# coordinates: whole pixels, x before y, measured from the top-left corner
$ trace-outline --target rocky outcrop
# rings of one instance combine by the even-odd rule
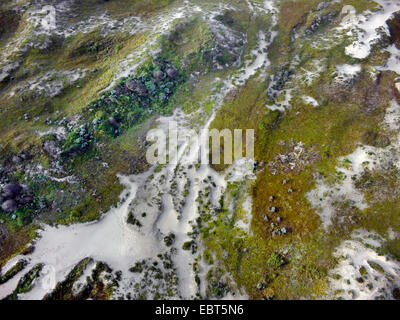
[[[0,196],[0,200],[1,208],[4,212],[9,213],[15,212],[18,209],[30,204],[32,202],[32,198],[28,194],[26,190],[18,183],[10,183],[5,185]]]
[[[392,44],[393,42],[400,50],[400,12],[396,12],[393,16],[394,17],[387,22],[389,28]]]

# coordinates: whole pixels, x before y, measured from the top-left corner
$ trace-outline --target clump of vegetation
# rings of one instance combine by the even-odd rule
[[[178,86],[185,81],[185,75],[170,61],[159,59],[154,59],[154,61],[150,61],[139,68],[136,76],[125,78],[112,90],[102,95],[101,98],[89,104],[87,111],[87,118],[92,119],[94,130],[99,134],[107,134],[113,137],[117,137],[124,131],[148,118],[155,113],[164,114],[169,111],[167,102],[173,94]]]
[[[277,269],[283,266],[286,262],[284,258],[281,254],[277,253],[272,253],[268,259],[267,262],[268,266],[272,267],[273,268]]]
[[[368,145],[380,148],[384,148],[390,145],[390,140],[387,136],[371,131],[366,131],[362,136],[362,143]]]
[[[137,262],[134,266],[129,269],[130,272],[135,273],[142,273],[143,271],[143,266],[144,262]]]
[[[93,135],[87,125],[83,125],[78,128],[73,128],[68,135],[65,142],[63,144],[63,151],[62,155],[65,157],[75,155],[79,155],[85,153],[90,147],[93,140]]]
[[[167,247],[169,247],[173,245],[175,241],[176,236],[175,235],[174,233],[170,233],[170,234],[164,237],[164,242]]]
[[[129,213],[127,220],[128,223],[132,225],[136,226],[140,228],[142,227],[142,223],[135,217],[133,213]]]
[[[188,241],[183,244],[182,249],[186,251],[191,251],[193,255],[194,254],[196,253],[198,248],[197,249],[197,245],[195,241],[193,240],[190,241]]]
[[[385,272],[384,268],[379,264],[373,261],[367,261],[368,263],[371,267],[372,268],[377,271],[384,274]]]

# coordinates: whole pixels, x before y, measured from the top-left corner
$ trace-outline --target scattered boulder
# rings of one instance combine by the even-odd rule
[[[157,83],[158,82],[162,80],[165,79],[166,76],[164,72],[160,70],[154,73],[154,77]]]
[[[20,165],[22,162],[22,158],[16,155],[15,154],[12,158],[12,163],[16,165]]]
[[[167,74],[170,78],[175,79],[177,78],[178,74],[178,72],[176,68],[174,67],[172,67],[167,70]]]
[[[4,202],[1,207],[3,211],[10,213],[16,211],[17,209],[17,204],[15,200],[11,199]]]
[[[126,87],[131,91],[141,96],[147,97],[149,94],[147,87],[141,82],[137,80],[130,80],[126,82]]]
[[[19,204],[24,205],[30,204],[33,200],[31,197],[27,196],[25,197],[23,197],[20,199],[18,201]]]
[[[3,188],[3,192],[2,197],[8,199],[13,199],[20,195],[21,194],[23,189],[21,185],[17,183],[10,183],[12,184],[8,184]]]

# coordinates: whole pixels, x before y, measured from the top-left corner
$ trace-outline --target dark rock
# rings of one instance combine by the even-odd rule
[[[22,252],[22,255],[29,255],[33,253],[35,249],[36,248],[32,245],[28,245],[27,248],[26,246]]]
[[[117,96],[126,94],[130,92],[130,91],[127,87],[123,85],[119,85],[115,90],[115,93]]]
[[[26,205],[31,203],[32,202],[32,198],[28,196],[26,197],[24,197],[18,200],[18,203],[22,205]]]
[[[160,70],[156,72],[155,71],[154,76],[155,80],[158,82],[164,79],[165,79],[165,73],[162,71]]]
[[[12,158],[12,162],[16,165],[18,165],[22,163],[22,161],[21,157],[17,156],[13,156]]]
[[[11,199],[4,202],[1,207],[3,211],[11,213],[17,210],[17,204],[15,200]]]
[[[108,120],[108,122],[112,127],[117,128],[118,128],[119,124],[117,120],[113,117],[110,117]]]
[[[289,66],[284,66],[277,70],[277,71],[273,77],[273,85],[269,88],[267,92],[269,97],[271,98],[275,98],[277,96],[277,92],[279,92],[283,90],[285,86],[285,84],[289,81],[290,77],[294,74],[294,71],[289,69]]]
[[[147,97],[149,95],[147,87],[141,82],[137,80],[129,80],[128,82],[127,80],[126,86],[129,90],[141,96]]]
[[[172,67],[167,70],[167,74],[170,78],[175,79],[176,79],[178,75],[178,70],[177,72],[176,68]]]
[[[17,183],[12,183],[14,184],[7,184],[3,189],[3,195],[2,193],[3,198],[9,199],[13,199],[19,195],[20,195],[23,189],[22,186]]]
[[[311,24],[305,31],[306,36],[307,35],[310,35],[317,31],[320,27],[326,25],[331,22],[332,22],[335,17],[336,17],[336,13],[332,12],[322,16],[317,16],[315,19]]]

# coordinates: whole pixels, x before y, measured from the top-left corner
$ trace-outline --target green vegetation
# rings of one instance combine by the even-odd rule
[[[285,65],[297,54],[300,62],[296,69],[308,68],[307,64],[314,60],[322,61],[327,70],[317,77],[311,85],[302,85],[295,75],[290,76],[290,83],[282,83],[284,87],[298,86],[296,91],[292,92],[291,106],[283,114],[277,111],[265,111],[265,100],[269,104],[276,103],[265,93],[270,83],[261,83],[251,79],[235,93],[235,98],[221,106],[211,128],[256,128],[256,142],[255,146],[256,160],[261,164],[256,183],[248,188],[253,196],[252,228],[255,235],[249,236],[234,228],[235,215],[228,224],[226,218],[228,214],[221,211],[219,218],[201,232],[209,251],[215,252],[227,271],[232,274],[237,285],[244,288],[254,298],[266,298],[273,296],[279,299],[320,296],[326,293],[328,271],[337,263],[331,253],[342,240],[347,239],[356,228],[364,227],[385,237],[390,224],[398,231],[398,219],[391,214],[398,211],[398,202],[393,203],[381,202],[362,212],[343,206],[346,216],[354,215],[358,225],[343,225],[338,222],[326,233],[321,230],[320,219],[306,199],[306,194],[315,187],[314,174],[331,181],[337,181],[336,171],[337,159],[353,152],[359,141],[366,139],[369,144],[380,147],[388,146],[388,140],[382,133],[376,134],[377,124],[382,122],[387,107],[394,96],[391,89],[394,79],[391,73],[382,73],[378,84],[363,71],[350,87],[342,87],[332,81],[336,65],[354,62],[343,54],[347,39],[337,42],[328,50],[322,50],[311,47],[309,42],[301,37],[292,42],[290,34],[295,26],[297,30],[305,30],[313,20],[308,17],[310,9],[317,7],[319,1],[289,1],[282,4],[278,38],[275,39],[270,56],[274,66]],[[275,157],[279,154],[288,155],[291,151],[292,143],[302,142],[306,152],[313,156],[303,158],[306,164],[293,169],[283,166],[275,166]],[[311,109],[300,98],[302,94],[317,98],[321,106]],[[283,225],[276,222],[276,216],[267,218],[271,206],[278,208]],[[366,2],[353,3],[357,10],[373,9]],[[378,54],[373,53],[363,64],[365,68],[374,63]],[[389,182],[385,180],[378,183],[374,190],[386,185],[393,190]],[[283,236],[276,233],[283,227],[289,232]],[[265,289],[257,290],[257,283],[265,282]],[[391,254],[399,253],[398,249],[388,246]],[[274,252],[285,252],[279,260]],[[240,212],[240,200],[232,200],[239,201],[234,213]],[[222,251],[227,251],[228,259],[222,258]],[[339,7],[333,6],[328,9],[337,12]],[[225,166],[214,166],[219,170],[224,170]],[[384,225],[379,225],[378,220],[387,221]],[[278,68],[272,68],[273,73],[280,72]],[[389,206],[384,211],[382,206]]]
[[[75,284],[80,278],[88,267],[95,262],[90,258],[85,258],[76,265],[63,281],[58,283],[55,289],[44,297],[44,300],[83,300],[87,299],[102,300],[106,300],[110,298],[114,290],[113,288],[116,284],[114,280],[110,275],[112,271],[105,263],[97,262],[91,273],[90,277],[87,277],[87,283],[76,292],[73,289]],[[103,278],[105,276],[109,280],[107,286]]]
[[[18,273],[24,269],[26,265],[26,261],[24,260],[20,260],[11,268],[3,275],[1,275],[0,280],[0,284],[6,283],[6,282],[12,278]]]
[[[321,7],[322,0],[284,0],[280,4],[275,38],[268,52],[271,65],[257,73],[244,84],[231,89],[216,112],[211,129],[255,129],[256,180],[228,183],[217,207],[211,196],[216,186],[210,177],[206,189],[200,191],[196,203],[200,214],[181,249],[190,252],[195,260],[193,267],[196,283],[200,288],[200,273],[205,272],[207,297],[219,298],[237,289],[255,299],[321,298],[328,294],[329,272],[338,264],[333,251],[357,229],[362,228],[377,233],[386,240],[379,252],[400,259],[399,239],[388,237],[388,230],[400,232],[399,172],[396,168],[367,170],[359,177],[351,177],[357,190],[364,195],[368,208],[360,211],[351,201],[334,200],[332,226],[325,231],[316,210],[306,198],[320,180],[332,187],[348,179],[344,169],[351,169],[353,164],[347,157],[360,143],[380,149],[390,146],[394,132],[380,126],[391,101],[400,97],[394,86],[397,75],[385,70],[372,75],[370,68],[385,64],[388,55],[376,43],[369,58],[359,60],[346,55],[345,48],[352,42],[348,36],[334,37],[329,32],[341,22],[343,4],[353,5],[358,13],[378,8],[371,0],[346,0]],[[28,48],[17,57],[19,65],[0,83],[0,162],[2,167],[0,183],[17,182],[26,185],[33,201],[11,212],[0,211],[1,231],[6,235],[0,254],[0,267],[10,257],[23,251],[35,236],[36,222],[69,224],[94,220],[117,203],[122,189],[116,174],[139,173],[147,169],[145,134],[156,125],[157,116],[170,115],[177,106],[191,116],[192,127],[199,128],[214,111],[218,95],[226,80],[239,75],[239,70],[253,60],[260,33],[271,29],[270,15],[252,14],[244,1],[230,1],[238,10],[224,10],[217,15],[213,25],[199,13],[174,21],[170,34],[153,38],[146,30],[132,35],[117,29],[104,34],[101,28],[67,37],[51,36],[47,48]],[[169,252],[157,260],[139,261],[129,269],[138,278],[136,299],[175,297],[177,293],[177,278]],[[113,295],[115,283],[103,281],[103,273],[112,280],[111,269],[104,263],[98,262],[84,286],[77,293],[72,289],[93,260],[87,257],[79,263],[46,299],[107,299]],[[104,1],[90,0],[73,6],[77,21],[105,8],[117,20],[139,15],[145,20],[167,8],[173,10],[174,1]],[[0,45],[22,31],[26,22],[8,10],[8,1],[1,4],[0,19],[10,26],[8,30],[0,26]],[[24,81],[34,81],[48,71],[52,82],[60,81],[63,88],[52,97],[56,90],[38,92],[17,86]],[[10,299],[29,291],[42,266],[38,264],[24,276]],[[337,82],[337,65],[361,65],[361,72],[348,82]],[[175,209],[184,206],[193,188],[188,178],[183,187],[183,200],[175,196],[180,188],[176,182],[171,186]],[[119,71],[121,61],[138,67],[106,90]],[[0,283],[6,283],[26,266],[21,261],[0,278]],[[130,212],[126,221],[140,229],[145,222],[146,212],[139,217]],[[82,78],[70,83],[65,71],[85,68]],[[172,255],[176,236],[171,232],[161,239]],[[392,41],[398,43],[396,19],[389,23]],[[252,196],[252,212],[247,214],[244,204],[247,194]],[[153,279],[159,280],[165,287],[148,289]],[[367,261],[372,268],[384,274],[383,267],[372,261]],[[244,230],[239,222],[250,222],[251,234]],[[305,102],[307,95],[318,101],[318,107]],[[359,270],[361,282],[368,274],[363,266]],[[214,169],[223,173],[227,166],[215,164]],[[141,53],[145,50],[161,49],[150,56]],[[284,112],[270,110],[268,106],[284,108]],[[65,129],[66,136],[55,132],[57,128]],[[200,270],[201,258],[208,270]],[[165,168],[161,165],[155,169],[155,175]],[[205,0],[203,6],[213,6]]]
[[[28,272],[22,277],[18,283],[16,288],[10,296],[6,297],[6,300],[18,300],[18,294],[21,294],[29,292],[32,289],[34,280],[39,276],[41,269],[42,271],[43,265],[39,264],[35,266]]]

